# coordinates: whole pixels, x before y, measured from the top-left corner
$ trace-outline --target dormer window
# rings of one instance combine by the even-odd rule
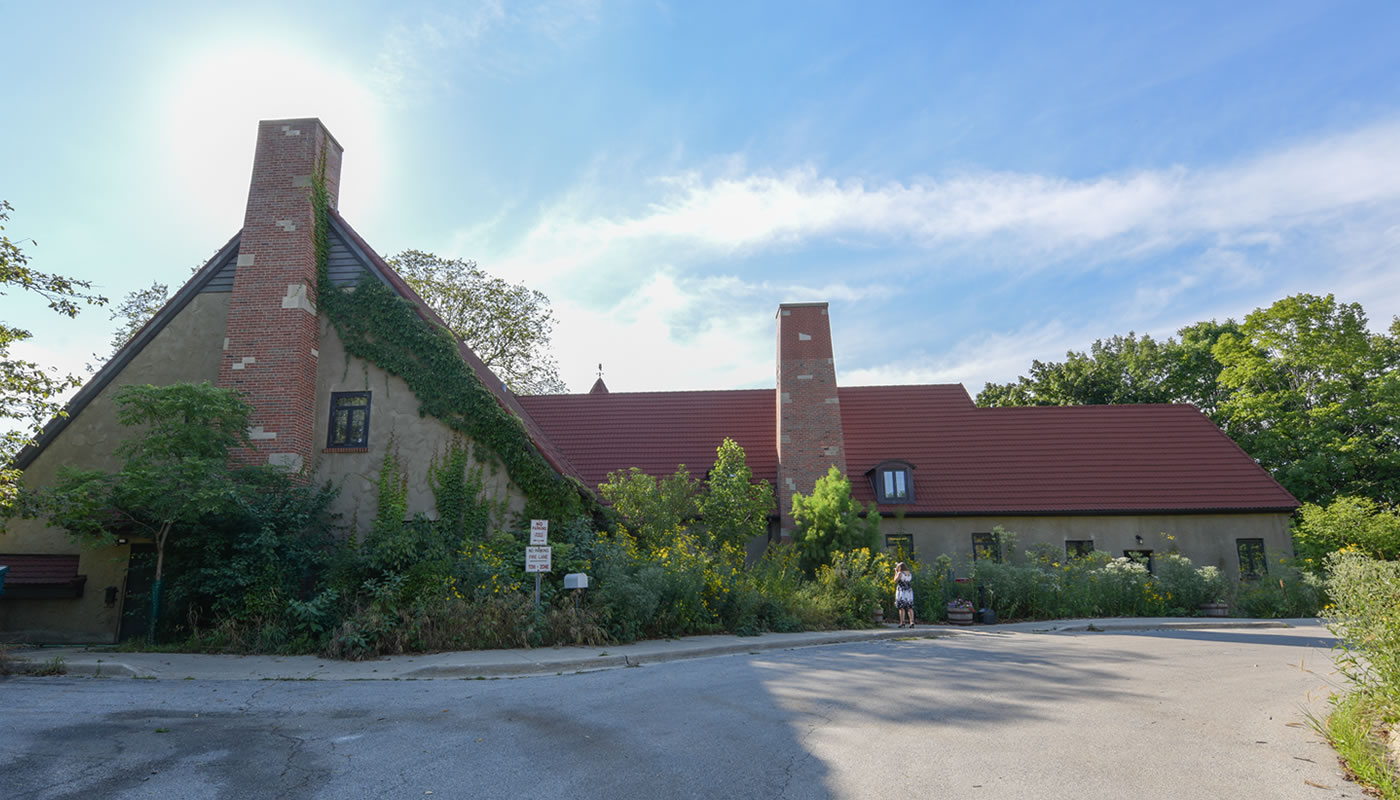
[[[913,465],[903,461],[888,461],[879,465],[867,473],[871,480],[874,493],[878,504],[906,504],[914,502]]]

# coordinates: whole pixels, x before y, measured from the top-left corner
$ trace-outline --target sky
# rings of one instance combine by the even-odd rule
[[[241,227],[258,120],[318,116],[345,148],[339,211],[381,255],[414,248],[475,261],[489,273],[545,292],[556,317],[552,350],[571,392],[588,391],[600,363],[611,391],[773,387],[776,309],[781,302],[829,301],[840,384],[962,383],[973,393],[1110,336],[1135,332],[1163,338],[1198,320],[1237,318],[1300,291],[1361,303],[1378,332],[1400,313],[1400,4],[1392,2],[570,2],[90,3],[1,1],[0,196],[15,207],[4,234],[23,243],[33,268],[87,280],[113,301],[156,280],[177,287]],[[69,321],[13,289],[0,300],[0,318],[35,334],[11,353],[74,375],[110,348],[110,309],[90,309]]]

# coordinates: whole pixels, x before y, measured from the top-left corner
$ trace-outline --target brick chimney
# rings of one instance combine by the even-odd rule
[[[241,391],[254,409],[251,425],[252,450],[235,453],[235,460],[248,464],[270,463],[294,472],[309,469],[315,449],[314,428],[319,325],[315,306],[317,273],[313,239],[313,213],[310,201],[311,179],[324,152],[326,163],[325,178],[332,208],[337,204],[342,149],[317,118],[260,121],[244,224],[241,235],[218,384]]]
[[[842,423],[837,388],[827,303],[781,304],[777,314],[777,411],[778,499],[781,516],[781,536],[787,541],[794,527],[790,512],[793,492],[810,494],[817,479],[825,475],[832,464],[844,474],[846,469]]]

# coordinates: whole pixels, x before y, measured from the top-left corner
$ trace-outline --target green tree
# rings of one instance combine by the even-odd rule
[[[671,476],[659,479],[633,467],[628,470],[609,473],[607,481],[599,487],[603,496],[622,517],[627,528],[645,549],[654,549],[662,544],[669,533],[685,527],[699,516],[702,486],[699,481],[692,479],[683,464]]]
[[[1354,549],[1371,558],[1386,560],[1400,560],[1400,509],[1388,508],[1368,498],[1343,496],[1336,498],[1325,506],[1309,503],[1303,506],[1293,536],[1296,554],[1311,570],[1320,571],[1326,554],[1345,548]]]
[[[1064,362],[1033,361],[1028,376],[1021,376],[1015,383],[999,384],[989,383],[977,397],[978,404],[985,407],[1043,405],[1089,405],[1145,403],[1192,403],[1207,413],[1213,413],[1221,400],[1217,377],[1221,367],[1213,357],[1211,347],[1223,333],[1238,330],[1234,322],[1218,323],[1211,321],[1180,329],[1181,341],[1171,338],[1159,342],[1148,335],[1138,336],[1133,332],[1095,341],[1088,352],[1069,351]]]
[[[204,384],[179,383],[167,386],[133,385],[121,387],[116,396],[118,422],[136,433],[116,449],[124,463],[117,473],[62,468],[54,485],[38,492],[38,512],[82,541],[94,544],[109,543],[119,533],[144,532],[155,541],[156,554],[150,637],[157,627],[167,539],[174,530],[194,531],[202,519],[231,512],[262,480],[266,467],[229,468],[230,449],[250,445],[247,432],[251,409],[236,392]]]
[[[1303,294],[1288,297],[1248,315],[1237,334],[1223,334],[1212,350],[1221,365],[1220,383],[1231,391],[1218,412],[1225,431],[1292,493],[1304,502],[1325,502],[1337,495],[1365,496],[1391,505],[1400,500],[1400,399],[1400,319],[1392,324],[1389,335],[1369,333],[1363,308],[1357,303],[1337,303],[1334,297]]]
[[[451,331],[463,340],[510,389],[518,394],[548,394],[568,391],[548,350],[554,321],[548,298],[539,291],[492,276],[479,268],[475,261],[444,258],[419,250],[406,250],[386,260],[441,317]]]
[[[12,358],[9,352],[11,345],[32,338],[29,331],[0,322],[0,424],[22,427],[0,435],[0,464],[8,465],[22,448],[31,443],[44,424],[63,411],[54,398],[80,382],[73,376],[59,377],[35,362]],[[40,295],[55,312],[70,318],[79,314],[81,304],[98,305],[107,302],[104,297],[88,293],[90,283],[38,271],[28,266],[28,257],[21,246],[25,240],[13,241],[2,232],[13,208],[8,201],[0,200],[0,287],[0,294],[5,294],[10,286]],[[19,471],[7,467],[0,471],[0,508],[12,508],[17,496]]]
[[[796,528],[793,538],[804,570],[812,574],[818,566],[830,563],[834,554],[862,547],[877,549],[880,516],[873,505],[868,507],[852,497],[850,481],[833,465],[825,476],[817,480],[810,495],[793,494],[791,512]]]
[[[700,514],[714,546],[728,544],[742,550],[749,541],[766,533],[770,514],[775,505],[772,489],[766,481],[753,482],[751,469],[747,466],[745,452],[736,442],[726,437],[717,449],[716,461],[710,472],[705,491],[698,501]]]
[[[167,303],[169,296],[168,285],[153,280],[150,287],[131,291],[124,296],[122,300],[110,313],[110,320],[119,321],[119,327],[114,332],[110,341],[111,350],[107,357],[109,359],[130,341],[154,316]]]

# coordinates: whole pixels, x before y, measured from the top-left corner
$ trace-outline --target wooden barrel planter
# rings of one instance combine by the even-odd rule
[[[1229,608],[1227,604],[1223,603],[1206,603],[1199,606],[1200,610],[1205,617],[1227,617]]]
[[[948,620],[950,624],[959,625],[972,625],[973,621],[973,609],[969,608],[957,608],[949,606],[947,610]]]

